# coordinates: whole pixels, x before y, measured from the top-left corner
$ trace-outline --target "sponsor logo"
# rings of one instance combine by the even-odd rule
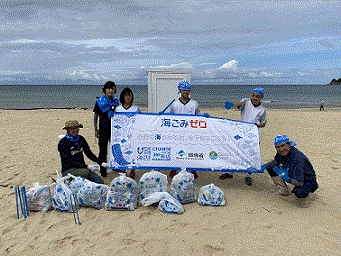
[[[177,154],[181,156],[182,158],[185,154],[186,156],[186,154],[187,153],[182,150],[180,150]]]
[[[214,151],[211,151],[209,154],[210,159],[212,160],[216,160],[218,158],[218,154]]]

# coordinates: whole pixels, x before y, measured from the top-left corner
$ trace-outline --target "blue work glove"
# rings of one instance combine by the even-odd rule
[[[233,105],[233,103],[228,101],[226,102],[225,103],[225,107],[228,111]]]
[[[261,170],[262,172],[269,167],[265,164],[264,164],[262,165],[261,166]]]
[[[273,169],[278,176],[280,176],[283,180],[287,182],[290,179],[288,175],[289,168],[288,167],[285,171],[282,166],[283,165],[278,165],[280,166],[274,166]]]
[[[209,117],[209,114],[208,113],[204,113],[203,116],[205,117]]]
[[[109,111],[108,114],[108,118],[111,119],[114,115],[114,111]]]

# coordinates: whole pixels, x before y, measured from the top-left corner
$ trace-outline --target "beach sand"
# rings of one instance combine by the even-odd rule
[[[14,186],[25,186],[27,191],[35,181],[44,184],[52,184],[51,178],[56,178],[56,170],[60,171],[60,158],[57,150],[58,136],[65,133],[62,129],[66,120],[75,118],[85,126],[80,132],[87,140],[94,153],[98,154],[98,147],[94,135],[92,110],[76,109],[44,109],[40,110],[0,110],[1,133],[0,146],[1,153],[0,157],[0,255],[341,255],[341,195],[340,191],[341,179],[341,164],[340,133],[341,109],[327,109],[323,112],[313,109],[289,110],[267,110],[268,124],[262,129],[261,150],[262,164],[272,159],[275,154],[273,139],[279,134],[286,134],[291,139],[297,142],[297,148],[307,155],[314,167],[320,187],[312,196],[313,200],[309,208],[299,208],[293,195],[285,197],[274,194],[275,187],[267,173],[253,174],[253,186],[248,186],[244,183],[245,173],[235,173],[233,179],[219,180],[220,172],[201,172],[196,182],[197,191],[201,186],[213,183],[224,191],[226,203],[225,207],[204,207],[195,203],[184,205],[185,213],[180,215],[163,213],[153,207],[140,207],[133,211],[110,211],[81,208],[79,214],[81,225],[75,225],[72,213],[63,213],[55,211],[44,212],[30,212],[30,217],[17,219]],[[240,113],[236,110],[210,109],[202,109],[202,113],[206,112],[213,116],[239,120]],[[109,170],[109,174],[105,181],[108,185],[117,174]],[[144,172],[140,171],[137,174],[137,181]]]

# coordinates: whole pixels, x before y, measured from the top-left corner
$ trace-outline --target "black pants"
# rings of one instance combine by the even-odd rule
[[[94,182],[101,184],[104,184],[104,182],[96,173],[85,168],[71,168],[62,173],[64,177],[65,176],[69,173],[77,177],[81,177],[91,181]]]
[[[107,151],[108,145],[108,144],[110,141],[111,134],[110,133],[110,129],[108,128],[109,131],[107,131],[103,129],[100,130],[99,135],[99,139],[98,143],[99,147],[99,153],[98,157],[101,161],[106,162],[107,162],[107,155],[108,149]],[[100,171],[102,175],[103,174],[106,174],[106,168],[101,167]]]

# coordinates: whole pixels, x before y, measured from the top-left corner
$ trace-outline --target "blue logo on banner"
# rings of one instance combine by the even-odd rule
[[[182,158],[185,154],[186,156],[186,154],[187,153],[182,150],[181,149],[178,153]]]

